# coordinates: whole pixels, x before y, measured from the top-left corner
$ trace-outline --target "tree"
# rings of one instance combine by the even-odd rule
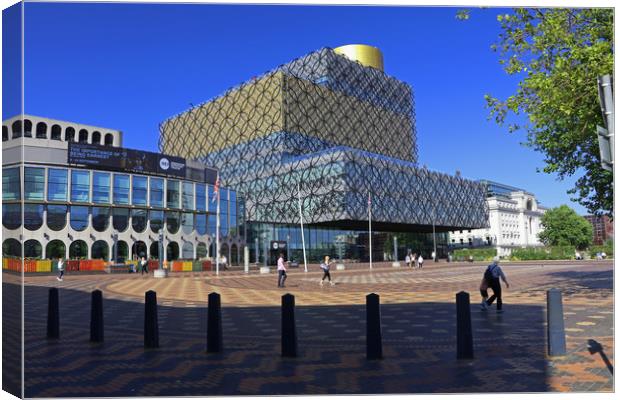
[[[593,230],[592,225],[584,218],[580,216],[572,209],[566,205],[564,205],[547,210],[541,219],[541,224],[544,229],[539,235],[540,240],[546,245],[551,246],[565,246],[570,245],[580,250],[588,247],[592,243]]]
[[[501,63],[506,73],[522,77],[516,92],[502,101],[490,95],[485,96],[490,115],[500,125],[508,124],[510,132],[523,128],[527,133],[527,140],[524,144],[544,154],[546,164],[542,170],[546,173],[557,173],[560,180],[573,175],[579,176],[574,187],[568,191],[572,198],[587,208],[590,213],[606,213],[613,218],[613,174],[602,169],[596,132],[596,125],[604,126],[598,95],[597,76],[613,73],[614,60],[613,41],[613,9],[514,9],[512,14],[499,15],[498,20],[501,24],[500,40],[491,48],[499,53]],[[524,124],[508,123],[508,114],[526,114],[528,118]]]

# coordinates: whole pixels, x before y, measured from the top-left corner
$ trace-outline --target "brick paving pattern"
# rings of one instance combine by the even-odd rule
[[[279,394],[543,392],[613,392],[613,377],[599,354],[590,354],[586,345],[589,338],[599,342],[613,366],[613,264],[606,262],[521,263],[502,264],[512,287],[504,292],[505,314],[478,311],[478,287],[485,265],[465,263],[425,265],[423,270],[390,267],[386,262],[369,271],[366,264],[348,266],[347,271],[332,271],[336,286],[319,286],[320,273],[317,266],[310,266],[310,272],[291,271],[284,288],[277,288],[276,275],[226,271],[217,276],[210,272],[176,273],[162,280],[136,275],[69,275],[60,283],[52,275],[25,277],[25,397],[145,396]],[[567,356],[546,357],[546,289],[562,289],[567,339]],[[456,338],[455,294],[463,289],[471,294],[474,343],[474,360],[456,360]],[[372,291],[380,295],[384,359],[376,361],[365,360],[365,296]],[[294,359],[280,358],[280,314],[281,294],[295,294],[299,356]],[[221,293],[224,340],[224,353],[206,354],[206,304],[209,292]],[[156,290],[159,305],[160,349],[143,349],[144,291]],[[89,344],[90,290],[101,289],[104,295],[105,343]],[[61,339],[54,341],[45,340],[48,287],[60,288]],[[19,276],[5,273],[3,277],[4,299],[19,298]],[[16,323],[4,317],[9,326]]]

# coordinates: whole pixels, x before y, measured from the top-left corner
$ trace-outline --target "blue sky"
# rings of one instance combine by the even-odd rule
[[[453,174],[458,169],[467,178],[499,181],[533,192],[544,205],[549,207],[568,204],[584,215],[584,208],[570,201],[566,191],[575,180],[560,182],[554,176],[535,172],[544,166],[541,155],[521,145],[525,138],[524,132],[511,134],[488,119],[483,97],[486,92],[504,98],[514,92],[518,79],[505,75],[490,47],[497,38],[500,28],[495,16],[503,9],[475,9],[469,22],[455,19],[456,8],[296,6],[93,4],[61,4],[25,3],[25,113],[123,130],[125,147],[157,151],[158,123],[169,117],[223,92],[228,88],[318,48],[365,42],[383,50],[386,73],[413,85],[418,139],[419,161],[432,169]],[[20,110],[4,91],[3,119],[16,114]]]

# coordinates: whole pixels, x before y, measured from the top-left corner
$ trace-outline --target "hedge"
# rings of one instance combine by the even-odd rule
[[[483,248],[469,249],[458,249],[453,252],[453,257],[455,261],[468,261],[471,255],[475,261],[491,261],[497,254],[497,250],[494,248]]]
[[[575,255],[575,248],[571,246],[554,246],[546,248],[540,247],[533,247],[517,249],[513,250],[510,257],[511,260],[563,260],[574,259]]]

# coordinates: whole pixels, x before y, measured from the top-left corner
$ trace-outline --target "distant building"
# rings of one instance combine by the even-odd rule
[[[598,245],[602,244],[609,239],[613,239],[614,232],[613,229],[613,224],[608,216],[587,215],[583,217],[593,226],[593,244]]]
[[[483,247],[496,247],[499,256],[509,256],[514,248],[519,248],[537,246],[543,246],[538,237],[541,230],[540,220],[546,209],[540,205],[533,194],[522,189],[490,181],[483,180],[479,181],[487,186],[487,203],[489,210],[489,228],[481,229],[450,231],[449,241],[451,249]]]

